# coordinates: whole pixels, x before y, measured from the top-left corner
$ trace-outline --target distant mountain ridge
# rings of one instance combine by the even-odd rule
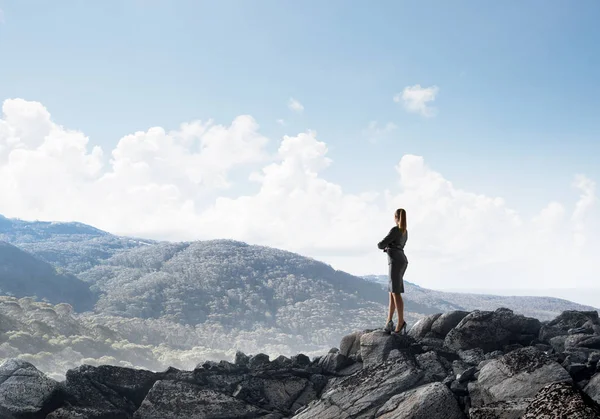
[[[145,240],[128,237],[120,237],[79,222],[64,222],[26,221],[18,219],[10,219],[0,215],[0,240],[14,245],[35,255],[41,260],[63,268],[69,272],[75,274],[88,269],[117,253],[125,250],[148,244],[155,244],[155,240]]]

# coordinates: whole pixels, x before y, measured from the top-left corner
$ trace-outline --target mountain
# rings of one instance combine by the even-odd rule
[[[519,313],[537,318],[541,320],[549,320],[566,310],[597,310],[597,308],[572,302],[567,300],[553,297],[525,296],[502,296],[487,294],[448,292],[433,290],[405,281],[405,293],[404,298],[411,301],[415,306],[428,307],[441,312],[456,310],[494,310],[499,307],[507,307]],[[377,284],[386,290],[388,280],[386,275],[369,275],[362,277],[367,281]]]
[[[17,297],[34,296],[52,303],[69,303],[79,311],[84,311],[92,309],[96,301],[96,297],[91,291],[89,285],[72,275],[60,272],[49,264],[12,245],[0,241],[0,295],[11,295]]]
[[[77,273],[90,268],[102,261],[121,251],[141,246],[156,243],[151,240],[144,240],[127,237],[119,237],[82,223],[68,222],[27,221],[16,219],[10,219],[0,215],[0,240],[14,245],[33,254],[41,260],[62,268],[71,273]]]

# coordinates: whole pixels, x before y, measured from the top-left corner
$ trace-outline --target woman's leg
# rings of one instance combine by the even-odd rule
[[[399,332],[403,325],[404,319],[404,305],[402,297],[400,293],[395,293],[391,295],[393,295],[394,301],[398,316],[398,323],[396,329],[397,332]]]
[[[393,295],[390,291],[389,296],[389,312],[387,320],[387,324],[388,323],[393,320],[394,313],[396,309],[395,301],[393,297]]]

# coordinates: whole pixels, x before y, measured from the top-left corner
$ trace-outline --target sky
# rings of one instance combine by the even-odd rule
[[[29,219],[85,222],[113,233],[168,240],[228,238],[295,251],[354,274],[386,274],[388,262],[376,246],[393,224],[393,211],[400,206],[407,210],[409,231],[407,280],[432,288],[545,290],[559,297],[561,288],[598,290],[598,270],[594,263],[600,251],[600,215],[597,186],[600,175],[600,48],[600,4],[596,0],[480,2],[475,1],[377,2],[256,0],[189,1],[125,0],[103,2],[0,0],[0,215]]]

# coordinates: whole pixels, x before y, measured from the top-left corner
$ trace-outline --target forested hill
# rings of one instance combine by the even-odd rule
[[[79,277],[90,284],[92,289],[102,294],[97,306],[98,311],[114,315],[151,318],[165,317],[186,324],[195,324],[217,319],[222,324],[250,327],[257,323],[289,327],[294,318],[307,310],[323,316],[321,321],[337,323],[351,311],[364,309],[385,301],[386,295],[377,287],[365,280],[334,269],[324,263],[286,251],[229,240],[215,240],[189,243],[164,243],[138,248],[118,254],[92,269],[81,273]]]
[[[18,298],[30,296],[34,296],[41,300],[43,299],[54,304],[63,303],[70,303],[77,311],[84,311],[93,309],[96,300],[88,285],[73,275],[58,272],[56,268],[24,251],[7,243],[0,241],[0,295],[10,295]]]

